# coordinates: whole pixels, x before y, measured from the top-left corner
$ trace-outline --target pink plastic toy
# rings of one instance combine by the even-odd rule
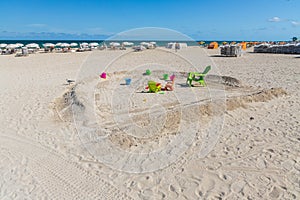
[[[100,78],[106,79],[106,73],[104,71],[100,76]]]
[[[175,79],[175,75],[174,74],[170,76],[170,80],[173,81]]]

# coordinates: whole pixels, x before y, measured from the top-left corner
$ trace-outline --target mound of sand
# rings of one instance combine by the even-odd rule
[[[78,99],[76,93],[76,85],[71,85],[73,86],[68,87],[61,97],[56,98],[53,102],[54,103],[53,106],[54,113],[56,114],[55,118],[57,118],[61,120],[67,122],[65,121],[71,122],[69,121],[73,120],[72,113],[73,115],[72,106],[75,106],[79,108],[79,110],[83,111],[85,107]]]
[[[170,92],[162,95],[145,93],[140,93],[144,86],[139,86],[132,90],[130,94],[124,94],[129,97],[129,101],[119,102],[115,105],[121,107],[126,104],[130,104],[127,109],[128,113],[124,113],[121,111],[115,111],[112,105],[114,101],[112,92],[121,93],[116,97],[122,99],[122,92],[126,86],[122,85],[124,74],[128,75],[126,71],[112,73],[109,80],[99,81],[96,87],[98,92],[95,93],[95,112],[98,118],[99,126],[109,132],[109,140],[124,150],[142,150],[147,144],[153,148],[158,148],[162,143],[166,143],[175,135],[179,133],[180,121],[184,114],[189,115],[190,123],[209,121],[213,116],[222,114],[225,106],[227,110],[232,110],[240,108],[247,108],[247,105],[253,102],[265,102],[270,100],[287,94],[282,88],[276,88],[264,89],[242,85],[240,80],[227,76],[209,75],[206,80],[211,90],[223,88],[227,95],[227,100],[218,98],[214,100],[214,96],[204,96],[203,93],[208,92],[207,88],[194,88],[198,91],[202,90],[201,97],[197,102],[191,101],[185,104],[179,101],[176,95],[184,94],[184,91],[192,89],[184,86],[187,74],[182,72],[175,73],[177,86],[175,90],[178,90],[182,93]],[[62,96],[56,99],[54,108],[59,118],[63,121],[68,121],[72,120],[73,112],[81,112],[84,116],[85,103],[78,100],[83,98],[77,95],[82,93],[77,91],[77,85],[69,87]],[[129,130],[133,123],[146,132],[152,122],[151,129],[155,129],[156,134],[145,137],[139,137],[127,134],[125,130]],[[113,115],[121,115],[129,114],[127,118],[125,117],[121,125],[116,123]],[[152,76],[158,76],[166,71],[152,71]],[[155,119],[149,115],[150,108],[155,114]],[[140,73],[134,72],[130,75],[133,77]],[[161,107],[154,107],[157,103]]]
[[[228,92],[226,101],[226,105],[228,110],[233,110],[237,108],[244,107],[248,104],[254,102],[265,102],[270,100],[288,94],[285,90],[281,88],[274,88],[266,89],[243,85],[241,81],[233,77],[225,76],[211,75],[207,75],[206,80],[207,84],[218,84],[221,86],[228,86],[224,89]],[[72,106],[78,106],[82,110],[84,110],[85,104],[79,101],[76,91],[76,85],[71,85],[73,86],[68,87],[61,97],[56,98],[54,101],[54,108],[62,120],[69,120],[72,115]],[[98,83],[97,88],[109,87],[111,81],[118,81],[122,80],[123,75],[127,73],[127,71],[119,71],[112,74],[111,80],[100,82]],[[207,101],[207,102],[199,106],[202,115],[211,115],[210,108],[211,102]],[[183,72],[178,72],[172,74],[176,75],[176,82],[181,81],[178,85],[183,85],[186,84],[181,82],[185,80],[187,73]],[[167,102],[162,103],[166,109],[179,105],[179,101],[171,103]],[[146,109],[137,107],[132,112],[138,113],[142,112]],[[144,117],[142,121],[146,121],[150,119],[142,115],[138,117],[134,116],[134,119],[139,119],[142,117]],[[100,94],[95,93],[95,101],[97,102],[101,98]],[[165,72],[161,70],[152,72],[154,76]],[[143,90],[145,88],[143,86],[138,88],[136,92],[140,92],[139,89]],[[176,119],[174,116],[170,121],[170,123]],[[148,94],[142,94],[145,97],[150,95]],[[240,89],[235,90],[236,86]],[[251,89],[249,92],[249,87]]]
[[[227,110],[233,110],[241,107],[246,108],[247,104],[254,102],[266,102],[274,98],[280,97],[286,95],[287,95],[287,93],[284,89],[280,88],[272,88],[270,89],[266,89],[260,90],[252,94],[247,95],[243,96],[237,96],[227,99],[226,102]]]

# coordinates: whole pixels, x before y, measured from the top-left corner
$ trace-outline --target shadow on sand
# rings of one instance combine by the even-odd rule
[[[223,58],[227,56],[219,55],[215,54],[217,55],[210,55],[210,57],[222,57]]]

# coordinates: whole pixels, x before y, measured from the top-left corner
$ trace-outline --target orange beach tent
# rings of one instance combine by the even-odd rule
[[[247,42],[241,42],[240,44],[243,50],[246,50],[247,46]]]
[[[208,49],[217,49],[218,47],[218,43],[216,42],[212,42],[208,45]]]

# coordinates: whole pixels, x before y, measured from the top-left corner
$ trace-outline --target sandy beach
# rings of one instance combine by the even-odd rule
[[[15,57],[11,55],[0,56],[0,154],[0,199],[180,199],[300,199],[300,134],[300,67],[300,59],[299,55],[253,53],[253,48],[248,49],[241,57],[221,57],[219,49],[211,50],[199,47],[188,47],[177,52],[161,47],[134,53],[131,49],[123,50],[99,50],[77,53],[43,53],[31,54],[27,57]],[[167,91],[162,94],[144,92],[149,79],[166,84],[161,76],[167,73],[176,75],[174,91]],[[208,64],[213,67],[206,77],[207,87],[187,87],[186,82],[187,73],[196,70],[202,71]],[[143,74],[148,67],[153,71],[149,77]],[[108,76],[105,80],[98,77],[105,70]],[[132,78],[131,85],[125,85],[124,78]],[[75,83],[67,84],[66,79],[75,80]]]

